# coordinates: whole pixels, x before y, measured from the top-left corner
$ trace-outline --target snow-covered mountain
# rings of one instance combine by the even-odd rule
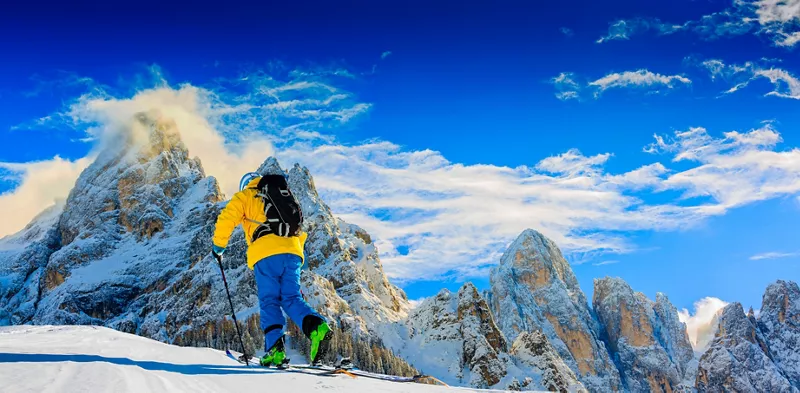
[[[662,392],[691,391],[694,381],[696,363],[692,363],[693,353],[685,327],[678,319],[678,311],[663,294],[658,294],[656,303],[641,293],[634,292],[630,286],[620,278],[607,278],[594,280],[593,307],[604,330],[604,334],[621,374],[623,383],[629,392]]]
[[[675,307],[660,293],[653,302],[618,278],[597,280],[591,309],[568,262],[554,243],[537,231],[525,230],[508,248],[490,275],[490,287],[483,295],[469,282],[456,293],[445,290],[412,309],[404,292],[389,282],[369,233],[336,217],[318,195],[311,173],[297,165],[286,171],[270,157],[257,169],[260,174],[285,173],[294,194],[299,198],[305,217],[307,267],[300,278],[307,301],[334,324],[333,351],[351,355],[359,366],[368,370],[408,375],[423,371],[453,384],[516,390],[586,391],[686,391],[763,390],[796,392],[800,385],[800,294],[797,283],[780,281],[767,288],[759,317],[745,315],[739,304],[729,305],[719,316],[717,336],[707,352],[696,359]],[[130,128],[100,153],[96,161],[82,173],[66,201],[40,214],[23,231],[0,240],[0,325],[99,325],[177,345],[216,348],[239,348],[218,267],[210,256],[211,238],[217,215],[226,201],[213,177],[206,177],[199,160],[191,158],[174,123],[155,112],[137,114]],[[224,264],[238,319],[242,322],[245,345],[249,352],[263,348],[254,278],[244,263],[245,241],[240,229],[232,237]],[[296,326],[290,325],[290,346],[302,352],[307,346]]]
[[[199,160],[190,158],[174,123],[154,112],[138,114],[130,130],[101,154],[96,161],[82,173],[62,209],[45,212],[20,234],[2,240],[3,258],[0,262],[3,283],[0,304],[4,324],[73,324],[102,325],[171,343],[221,348],[234,343],[234,332],[218,268],[209,254],[215,221],[224,199],[214,178],[205,176]],[[409,304],[404,293],[389,283],[367,232],[334,217],[318,196],[308,171],[296,166],[288,171],[289,181],[306,214],[309,238],[306,250],[309,269],[304,272],[302,281],[310,302],[330,318],[338,330],[350,332],[349,339],[336,343],[342,346],[365,346],[363,363],[381,370],[413,370],[388,352],[382,342],[402,340],[394,328],[385,328],[406,319]],[[244,264],[245,243],[241,230],[234,233],[224,264],[240,320],[245,322],[245,339],[249,352],[264,345],[256,315],[257,299],[253,277]],[[275,160],[269,159],[258,169],[262,173],[283,172]]]
[[[496,385],[507,373],[506,363],[502,357],[507,348],[506,340],[495,324],[494,319],[486,303],[472,284],[466,284],[455,295],[445,288],[414,309],[408,319],[408,333],[411,343],[410,347],[419,350],[418,361],[414,364],[427,372],[445,376],[452,382],[486,387]]]
[[[493,269],[490,277],[491,287],[489,301],[500,328],[512,343],[521,333],[541,331],[565,362],[589,391],[612,391],[621,389],[620,375],[600,337],[600,326],[590,310],[586,299],[571,268],[556,245],[540,233],[533,230],[526,230],[512,243],[502,257],[499,266]]]
[[[758,318],[751,312],[746,315],[741,303],[731,303],[722,310],[714,340],[700,360],[696,384],[698,391],[783,392],[800,392],[800,385],[797,378],[800,373],[800,290],[795,282],[778,281],[768,287],[763,297],[762,310]]]

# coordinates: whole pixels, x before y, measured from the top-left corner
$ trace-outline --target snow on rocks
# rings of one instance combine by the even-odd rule
[[[719,319],[719,327],[715,338],[707,351],[700,359],[696,385],[697,391],[704,392],[734,391],[739,392],[799,392],[797,388],[792,386],[783,373],[773,361],[766,340],[757,327],[755,318],[746,316],[741,303],[731,303],[724,308]]]
[[[572,270],[556,245],[540,233],[530,229],[523,232],[509,247],[502,257],[499,265],[491,271],[491,286],[489,303],[497,318],[498,325],[508,339],[513,341],[523,332],[542,331],[560,356],[589,391],[603,392],[621,389],[620,376],[600,338],[600,326],[594,318]]]
[[[441,378],[449,379],[453,383],[465,383],[475,387],[488,387],[497,385],[506,374],[506,363],[502,357],[506,347],[506,340],[495,324],[493,317],[486,302],[471,283],[467,283],[455,295],[445,289],[412,310],[407,322],[409,337],[418,353],[414,354],[409,353],[407,357],[415,359],[414,365],[424,371],[431,373],[438,372]]]
[[[692,358],[692,350],[684,325],[678,321],[678,312],[665,296],[660,295],[656,304],[641,293],[635,292],[621,278],[607,278],[594,280],[594,290],[593,307],[604,330],[604,335],[615,358],[624,384],[629,392],[672,392],[678,390],[691,390],[681,384],[684,379],[684,372]]]
[[[518,367],[529,370],[528,374],[538,374],[534,385],[525,387],[543,389],[548,391],[569,392],[586,392],[586,389],[573,372],[558,355],[545,335],[539,331],[534,332],[524,332],[517,337],[509,352],[516,362]]]
[[[794,387],[800,389],[800,289],[795,282],[780,280],[768,286],[763,296],[762,307],[758,319],[758,326],[768,343],[773,360]]]

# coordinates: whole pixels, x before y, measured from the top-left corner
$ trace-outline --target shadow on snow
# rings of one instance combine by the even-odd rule
[[[151,371],[163,371],[191,375],[220,375],[266,373],[278,372],[272,370],[257,368],[248,368],[242,365],[221,365],[199,364],[178,364],[150,361],[133,360],[128,358],[108,357],[94,355],[72,354],[34,354],[0,353],[0,363],[39,363],[72,362],[81,363],[102,362],[126,366],[134,366]]]

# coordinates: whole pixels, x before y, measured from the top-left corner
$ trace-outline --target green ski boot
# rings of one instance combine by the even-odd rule
[[[329,346],[329,342],[333,335],[332,331],[326,322],[322,322],[308,335],[311,342],[310,354],[311,364],[319,365],[322,359],[327,352]]]
[[[288,360],[286,357],[284,342],[284,338],[282,335],[276,342],[267,352],[260,360],[260,365],[264,367],[276,367],[280,368],[284,367]]]

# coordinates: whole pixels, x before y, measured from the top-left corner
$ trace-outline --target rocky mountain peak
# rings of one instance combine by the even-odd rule
[[[140,162],[145,162],[165,153],[169,155],[185,159],[188,159],[188,151],[182,141],[177,125],[173,119],[162,116],[159,111],[139,112],[134,117],[135,121],[130,132],[127,133],[129,149],[137,149]]]
[[[526,229],[511,244],[501,258],[500,266],[519,269],[522,274],[518,277],[519,281],[531,287],[541,286],[550,282],[554,279],[564,283],[576,300],[586,302],[577,280],[569,264],[563,256],[560,250],[554,242],[536,230]]]
[[[205,175],[199,160],[189,158],[188,152],[182,142],[175,122],[158,116],[158,112],[136,114],[131,129],[124,134],[128,142],[120,146],[110,145],[79,177],[67,200],[59,227],[64,245],[69,244],[83,232],[101,230],[114,237],[117,224],[140,239],[148,238],[164,230],[164,224],[174,216],[174,202]],[[213,201],[219,200],[218,193],[209,197]]]
[[[758,326],[769,344],[770,352],[776,364],[794,387],[800,389],[800,288],[796,282],[780,280],[768,286],[763,296],[762,305],[758,320]]]
[[[741,303],[731,303],[723,309],[718,322],[719,326],[715,337],[709,348],[700,358],[696,386],[699,391],[798,392],[797,388],[792,386],[782,371],[773,361],[767,341],[755,324],[745,313]]]
[[[407,321],[411,338],[424,352],[429,352],[428,359],[420,359],[422,368],[428,367],[445,368],[450,375],[475,387],[489,387],[498,384],[507,373],[506,358],[506,341],[495,323],[489,306],[472,283],[465,283],[456,295],[444,288],[434,297],[428,299],[411,312]]]
[[[692,358],[692,350],[683,324],[679,322],[677,311],[664,295],[657,296],[657,302],[653,302],[641,293],[635,292],[623,279],[607,277],[593,281],[595,286],[593,304],[597,317],[604,329],[604,336],[615,358],[625,386],[632,392],[670,392],[688,387],[682,385],[685,372]]]
[[[617,390],[620,386],[619,374],[600,338],[600,328],[589,308],[585,297],[570,266],[554,243],[537,231],[527,229],[512,243],[502,257],[500,263],[490,274],[491,290],[489,298],[492,309],[497,317],[498,325],[508,340],[513,342],[520,333],[542,331],[559,354],[587,388],[592,391]]]

